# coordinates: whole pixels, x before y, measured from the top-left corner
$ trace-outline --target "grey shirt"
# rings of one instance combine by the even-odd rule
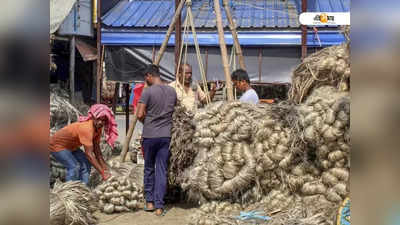
[[[146,105],[145,111],[146,111],[144,122],[142,137],[145,138],[150,138],[171,137],[172,119],[172,115],[174,111],[174,108],[177,102],[177,96],[175,90],[171,87],[167,85],[152,85],[144,90],[138,103],[142,103]]]
[[[254,104],[258,104],[259,102],[259,98],[255,90],[251,88],[248,90],[243,94],[239,100],[242,102],[250,103]]]

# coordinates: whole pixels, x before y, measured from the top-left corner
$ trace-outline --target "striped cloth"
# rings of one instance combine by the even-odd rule
[[[115,121],[114,115],[111,109],[105,105],[103,104],[96,104],[92,106],[91,107],[88,112],[88,116],[82,116],[79,118],[79,122],[82,122],[103,117],[104,115],[107,119],[107,122],[104,127],[107,142],[113,149],[114,145],[114,144],[118,137],[118,134],[117,125]]]

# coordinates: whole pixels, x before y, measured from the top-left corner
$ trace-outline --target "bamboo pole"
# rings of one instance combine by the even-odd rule
[[[166,36],[158,53],[157,57],[153,63],[158,66],[166,49],[168,42],[174,28],[174,26],[182,10],[183,6],[186,1],[185,0],[181,0],[175,12],[175,14],[169,26]],[[133,133],[135,127],[137,122],[137,118],[136,111],[133,116],[133,118],[129,126],[129,128],[123,144],[123,148],[120,157],[120,161],[124,163],[129,147],[129,146]],[[143,88],[146,88],[147,84],[146,86]]]
[[[167,32],[166,37],[163,42],[156,59],[154,63],[155,65],[159,65],[160,62],[163,55],[165,51],[170,37],[174,28],[174,26],[182,10],[183,6],[186,1],[185,0],[181,0],[178,7],[175,12],[175,14],[170,24]]]
[[[220,48],[221,50],[221,54],[224,72],[225,77],[226,81],[227,93],[227,99],[228,101],[232,101],[234,100],[233,93],[233,89],[232,82],[230,74],[226,45],[224,37],[224,31],[222,21],[221,10],[219,2],[219,0],[214,0],[214,6],[216,17],[216,22],[218,31]]]
[[[228,1],[229,0],[223,0],[223,4],[226,14],[226,16],[230,25],[230,27],[232,35],[234,42],[236,52],[239,58],[239,64],[241,69],[246,70],[243,54],[239,41],[236,28],[236,24],[234,22],[229,8]]]

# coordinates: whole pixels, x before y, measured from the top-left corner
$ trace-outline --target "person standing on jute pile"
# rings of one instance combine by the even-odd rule
[[[233,71],[231,77],[235,87],[241,92],[243,93],[243,94],[239,100],[239,101],[248,103],[257,104],[259,103],[259,98],[255,90],[251,88],[250,84],[250,80],[248,74],[245,70],[241,69],[240,69]]]
[[[145,211],[155,211],[156,215],[161,216],[165,214],[164,207],[164,198],[167,188],[167,174],[168,162],[170,153],[169,148],[171,139],[172,117],[177,100],[177,95],[173,88],[163,84],[160,78],[159,67],[155,65],[148,65],[145,70],[144,75],[145,81],[149,87],[144,90],[139,101],[137,112],[137,117],[144,125],[142,135],[143,140],[142,144],[144,152],[144,189],[146,202]]]
[[[196,91],[193,91],[191,86],[192,84],[192,69],[191,65],[187,64],[182,64],[179,68],[178,73],[177,80],[168,84],[175,89],[179,101],[188,111],[196,111],[198,102],[205,104],[207,101],[206,95],[197,83],[196,86]],[[210,94],[210,100],[212,101],[216,92],[216,85],[213,83],[211,87]]]
[[[107,142],[112,148],[118,136],[117,125],[111,109],[105,105],[101,104],[95,104],[89,109],[87,117],[80,117],[78,122],[73,123],[61,129],[51,136],[49,142],[49,149],[52,156],[66,167],[67,171],[66,177],[66,181],[81,181],[87,185],[89,181],[91,166],[92,164],[101,175],[104,181],[106,180],[111,176],[101,152],[100,146],[99,145],[103,127],[104,127]],[[85,152],[79,149],[83,144]]]

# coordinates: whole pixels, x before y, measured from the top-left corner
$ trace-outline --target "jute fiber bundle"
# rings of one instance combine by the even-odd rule
[[[54,188],[50,190],[50,225],[89,225],[97,223],[97,219],[92,215],[97,209],[97,203],[93,194],[83,183],[76,181],[72,182],[62,183],[57,182],[54,186]]]
[[[143,166],[131,163],[131,162],[120,163],[118,156],[117,158],[107,161],[108,167],[111,173],[111,177],[107,180],[103,182],[97,171],[91,178],[91,184],[95,194],[97,196],[99,207],[101,211],[108,214],[132,211],[138,209],[144,201],[143,194]]]
[[[182,184],[183,188],[188,191],[188,197],[193,200],[198,201],[233,199],[239,202],[255,201],[260,199],[264,194],[269,192],[272,188],[280,186],[282,182],[280,171],[288,170],[296,160],[295,154],[300,154],[297,149],[291,146],[293,141],[291,128],[289,127],[290,119],[282,121],[282,114],[288,115],[294,113],[295,108],[287,106],[258,106],[237,102],[229,103],[215,103],[195,115],[195,132],[193,137],[194,147],[199,150],[192,166],[186,170],[185,180]]]
[[[332,86],[342,91],[348,91],[350,88],[350,56],[349,43],[343,43],[345,44],[325,48],[305,58],[302,63],[297,66],[293,73],[291,85],[288,95],[290,101],[298,104],[304,101],[311,92],[315,89],[322,86]]]
[[[171,135],[169,167],[168,171],[169,173],[168,179],[170,185],[179,185],[180,181],[179,179],[182,177],[183,171],[193,163],[194,157],[197,153],[197,149],[193,145],[193,140],[192,140],[194,132],[193,115],[190,111],[187,111],[184,107],[179,104],[178,103],[173,114],[173,123]]]

